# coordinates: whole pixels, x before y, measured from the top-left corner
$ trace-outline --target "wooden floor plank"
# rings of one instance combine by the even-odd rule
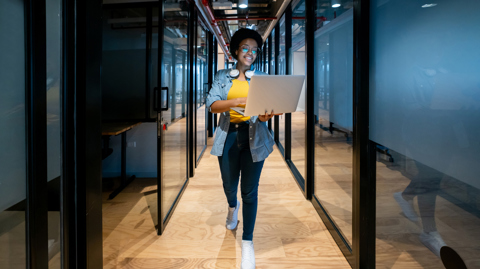
[[[243,218],[240,211],[238,227],[232,231],[226,230],[225,223],[227,205],[216,157],[209,154],[209,146],[197,170],[196,175],[192,178],[162,236],[156,235],[149,205],[153,201],[147,201],[142,190],[153,190],[155,181],[139,179],[135,180],[125,193],[121,193],[114,201],[105,201],[103,222],[104,226],[104,268],[239,268],[241,258],[241,237],[243,229]],[[258,214],[254,237],[254,244],[258,268],[350,268],[310,202],[305,199],[276,148],[265,163],[260,181]]]

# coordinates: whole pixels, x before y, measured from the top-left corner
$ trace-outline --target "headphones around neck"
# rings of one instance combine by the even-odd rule
[[[238,69],[232,69],[229,73],[230,76],[234,78],[237,78],[239,76],[240,72]],[[254,67],[252,71],[252,68],[251,70],[247,70],[245,73],[245,77],[249,79],[254,75],[255,69]]]

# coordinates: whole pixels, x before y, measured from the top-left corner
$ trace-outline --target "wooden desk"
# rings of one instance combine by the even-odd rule
[[[128,178],[126,174],[126,143],[127,145],[126,136],[126,132],[131,129],[140,124],[140,122],[120,122],[118,123],[102,123],[102,137],[104,141],[104,146],[107,150],[108,154],[104,154],[103,159],[107,157],[113,151],[109,147],[109,142],[110,136],[115,135],[115,136],[121,134],[121,175],[120,177],[121,181],[120,186],[116,189],[109,195],[109,199],[113,199],[117,195],[136,178],[134,174]]]

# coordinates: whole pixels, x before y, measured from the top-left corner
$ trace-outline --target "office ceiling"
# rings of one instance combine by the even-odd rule
[[[212,7],[215,18],[218,21],[221,28],[226,34],[228,44],[229,38],[238,28],[243,28],[247,27],[258,31],[263,37],[273,19],[277,18],[277,14],[284,1],[290,2],[290,0],[248,0],[248,8],[239,8],[239,0],[231,0],[227,1],[221,0],[219,1],[209,1]],[[227,9],[222,9],[228,7],[228,4],[222,5],[222,3],[231,3],[231,8]],[[224,31],[228,29],[228,33]],[[233,19],[240,19],[238,20],[231,20]]]
[[[186,35],[186,27],[184,19],[176,20],[175,17],[185,18],[186,3],[195,3],[204,26],[215,34],[221,48],[229,55],[228,48],[231,37],[236,30],[240,28],[248,28],[253,29],[260,33],[265,40],[280,19],[288,5],[291,4],[293,8],[292,34],[294,40],[293,44],[300,46],[304,37],[303,31],[305,26],[305,0],[247,0],[248,4],[248,8],[239,8],[239,0],[165,0],[164,3],[165,16],[171,21],[179,21],[175,24],[167,25],[167,29],[179,38],[184,38]],[[337,8],[332,8],[332,0],[317,0],[316,13],[318,18],[323,21],[330,21],[353,6],[353,0],[334,0],[342,4]],[[103,4],[111,4],[141,2],[155,2],[159,0],[103,0]],[[132,17],[144,17],[145,14],[125,14],[114,17],[129,21],[127,23],[132,23]],[[321,27],[321,23],[317,23],[317,27]],[[158,21],[153,21],[154,25]]]

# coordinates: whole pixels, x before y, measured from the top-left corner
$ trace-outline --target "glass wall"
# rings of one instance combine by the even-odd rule
[[[370,139],[378,144],[376,179],[377,183],[376,226],[376,258],[377,268],[392,267],[418,267],[443,268],[440,258],[440,249],[444,246],[450,246],[464,260],[468,268],[480,268],[479,258],[480,248],[480,144],[480,51],[479,16],[480,2],[475,0],[457,1],[438,1],[428,4],[412,0],[400,1],[388,1],[372,0],[370,34]]]
[[[25,204],[26,192],[26,138],[25,127],[26,123],[25,112],[25,80],[25,28],[24,5],[22,0],[11,0],[9,1],[0,1],[0,122],[0,170],[2,174],[0,181],[0,268],[26,268],[26,252]]]
[[[117,9],[108,9],[104,11],[103,20],[102,83],[102,120],[137,120],[146,118],[146,82],[145,78],[146,70],[146,8],[121,8]],[[157,114],[151,113],[153,117]]]
[[[61,113],[60,100],[62,70],[61,51],[61,0],[46,0],[46,37],[47,43],[46,50],[47,67],[46,65],[47,86],[47,94],[46,98],[47,102],[47,163],[48,197],[48,242],[49,268],[61,268],[60,255],[60,208],[61,146],[61,140],[60,117]]]
[[[283,15],[279,23],[280,23],[280,32],[279,30],[280,39],[278,61],[278,75],[285,75],[287,70],[286,61],[286,46],[285,41],[286,37],[285,24],[285,15]],[[279,121],[279,141],[282,146],[285,147],[285,115],[281,115]]]
[[[205,106],[205,100],[208,89],[208,72],[207,68],[208,52],[208,48],[206,31],[200,26],[197,26],[196,53],[196,72],[195,76],[196,84],[196,101],[195,99],[196,107],[196,160],[198,161],[207,145],[207,116]]]
[[[292,16],[292,46],[290,53],[292,75],[305,75],[305,1],[301,0],[294,8]],[[296,112],[291,113],[291,131],[292,129],[291,137],[291,159],[294,164],[304,179],[306,178],[305,171],[305,91],[305,87],[303,87],[302,91],[296,111]]]
[[[269,74],[271,75],[275,75],[275,33],[275,27],[270,34],[270,38],[272,41],[271,48],[272,54],[271,52],[271,57],[269,63],[270,67],[269,68]]]
[[[320,10],[316,14],[319,19],[315,33],[315,83],[314,104],[315,126],[315,183],[314,198],[318,200],[329,215],[333,223],[339,230],[341,235],[350,246],[352,242],[352,148],[353,130],[352,126],[353,112],[353,80],[353,9],[345,4],[340,7]],[[316,4],[321,7],[321,0]]]
[[[275,42],[275,28],[272,30],[269,38],[271,39],[271,53],[269,61],[269,74],[271,75],[275,75]],[[271,131],[273,135],[273,133],[275,129],[275,117],[270,120],[271,124]]]
[[[160,220],[165,221],[179,193],[187,180],[187,120],[185,111],[187,106],[187,59],[186,55],[187,43],[187,38],[188,12],[184,11],[165,11],[164,39],[162,56],[163,58],[161,86],[169,88],[169,95],[168,110],[162,112],[162,116],[160,124],[163,128],[162,136],[161,185],[161,213]],[[182,114],[176,114],[181,108]],[[154,32],[158,32],[158,28],[154,28]],[[158,50],[158,46],[152,50]]]
[[[269,63],[268,54],[269,47],[268,44],[268,38],[267,38],[264,43],[264,45],[262,51],[264,53],[263,64],[262,63],[263,68],[263,72],[269,74],[269,68],[268,61]]]

